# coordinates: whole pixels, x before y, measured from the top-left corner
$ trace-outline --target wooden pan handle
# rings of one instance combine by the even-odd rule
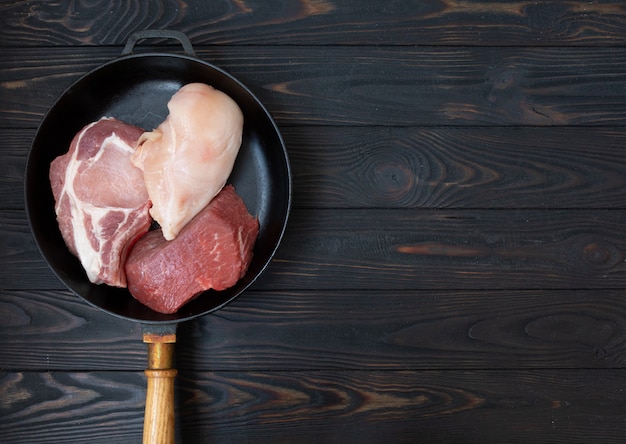
[[[143,341],[148,344],[148,367],[145,371],[147,379],[147,389],[143,436],[143,444],[173,444],[175,440],[174,382],[178,371],[174,368],[174,348],[176,340],[176,334],[168,334],[164,335],[144,333]]]

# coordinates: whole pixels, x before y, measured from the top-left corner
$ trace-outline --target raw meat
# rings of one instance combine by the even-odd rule
[[[135,145],[144,130],[110,118],[104,118],[85,127],[73,138],[68,152],[52,161],[49,174],[55,202],[55,210],[62,235],[70,251],[78,257],[90,281],[97,284],[103,283],[114,286],[126,287],[124,264],[129,251],[135,241],[149,230],[151,223],[149,212],[150,202],[141,171],[129,161]]]
[[[204,209],[185,226],[173,241],[165,241],[160,229],[151,231],[139,240],[132,249],[126,264],[129,291],[140,302],[158,312],[169,314],[178,311],[180,307],[195,297],[201,292],[208,289],[223,290],[232,286],[245,274],[252,259],[253,249],[259,230],[258,220],[249,214],[244,203],[231,185],[227,185]]]
[[[173,240],[183,227],[211,201],[223,187],[231,172],[242,141],[243,115],[239,107],[228,95],[205,84],[193,83],[184,86],[172,96],[168,104],[169,116],[154,131],[146,132],[141,138],[136,152],[132,158],[133,163],[143,171],[146,185],[152,204],[151,215],[160,225],[167,240]]]

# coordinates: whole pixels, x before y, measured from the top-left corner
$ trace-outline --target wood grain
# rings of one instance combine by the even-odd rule
[[[359,47],[256,47],[197,47],[199,57],[229,72],[249,87],[268,108],[281,126],[308,125],[465,126],[540,126],[601,125],[624,126],[626,122],[626,51],[622,48],[480,48],[458,47],[427,48]],[[34,128],[57,97],[76,80],[90,70],[118,56],[120,48],[59,48],[6,49],[4,58],[0,62],[0,91],[5,104],[0,110],[2,126]]]
[[[626,277],[626,241],[623,234],[626,229],[626,213],[622,210],[527,210],[503,211],[481,210],[422,210],[418,209],[372,210],[303,210],[293,211],[282,243],[270,266],[254,285],[255,290],[338,289],[470,289],[623,288]],[[0,211],[0,225],[7,248],[0,252],[0,289],[62,289],[63,285],[48,268],[32,240],[22,211]]]
[[[449,290],[391,291],[249,291],[218,312],[178,326],[176,367],[182,374],[206,371],[261,370],[402,370],[510,368],[527,369],[624,368],[626,336],[623,320],[626,315],[626,303],[621,290],[529,290],[453,291]],[[91,307],[67,292],[1,291],[0,296],[1,335],[4,339],[0,344],[0,368],[7,370],[61,370],[65,369],[142,371],[146,367],[147,353],[138,324],[116,318]]]
[[[293,166],[294,188],[294,207],[301,208],[469,208],[496,209],[547,208],[624,208],[626,204],[626,175],[623,170],[626,133],[622,128],[536,127],[512,128],[459,128],[317,127],[286,127],[283,132]]]
[[[308,126],[304,127],[287,127],[282,130],[291,163],[294,188],[293,208],[427,208],[470,209],[571,208],[626,209],[626,176],[622,167],[626,162],[626,129],[621,127],[601,128],[556,127],[508,128],[428,128],[410,127],[406,128]],[[28,150],[35,133],[33,129],[0,129],[0,139],[4,141],[4,148],[0,155],[0,209],[23,209],[23,174]]]
[[[28,152],[30,148],[30,143],[35,133],[34,131],[23,131],[0,128],[0,140],[2,140],[2,149],[0,152],[0,209],[22,209],[25,207],[24,202],[24,171]]]
[[[581,1],[532,2],[527,0],[499,2],[461,1],[445,0],[425,2],[408,1],[369,4],[356,0],[343,1],[323,0],[273,1],[271,6],[255,1],[168,1],[149,6],[137,0],[120,3],[113,0],[101,0],[85,3],[66,1],[54,2],[38,1],[4,3],[0,8],[0,46],[101,45],[121,45],[135,31],[148,28],[181,30],[201,44],[258,45],[363,45],[556,45],[618,46],[625,44],[626,10],[620,2],[605,0],[591,2]]]
[[[416,435],[427,442],[481,443],[499,437],[508,442],[549,442],[572,443],[600,441],[610,443],[620,442],[626,404],[622,388],[624,370],[580,370],[496,371],[349,372],[326,371],[289,372],[207,372],[182,375],[178,380],[177,442],[277,442],[360,442],[366,435],[369,442],[414,442]],[[0,404],[3,420],[0,424],[0,438],[4,442],[54,442],[71,436],[72,442],[135,442],[141,438],[141,416],[144,382],[141,373],[128,372],[10,373],[0,373]]]
[[[0,372],[0,415],[3,419],[0,426],[0,441],[7,443],[30,442],[57,442],[61,441],[82,442],[140,442],[143,419],[143,407],[145,400],[145,381],[142,373],[122,373],[118,372],[100,373],[86,373],[82,372],[66,373],[14,373]]]
[[[0,444],[58,442],[124,444],[141,440],[146,390],[146,347],[141,340],[141,326],[103,313],[67,291],[42,259],[30,234],[24,210],[22,179],[27,152],[38,124],[57,98],[83,74],[118,57],[130,34],[141,29],[176,29],[188,34],[200,58],[233,74],[261,99],[276,120],[287,143],[294,179],[293,209],[283,243],[265,274],[245,294],[217,312],[178,326],[176,350],[176,442],[280,443],[620,443],[624,441],[626,356],[626,185],[626,6],[620,1],[439,0],[435,1],[287,0],[160,1],[150,5],[136,0],[14,1],[0,3],[0,388]],[[177,42],[155,41],[140,44],[134,51],[182,52]]]
[[[146,346],[142,343],[140,325],[113,317],[90,306],[69,292],[15,292],[3,290],[0,293],[0,316],[3,320],[0,336],[4,339],[1,344],[0,363],[0,369],[22,368],[27,369],[121,369],[142,370],[146,368],[147,358]]]
[[[576,210],[532,211],[501,211],[359,210],[309,211],[302,210],[292,214],[286,236],[272,266],[259,282],[260,288],[319,288],[320,284],[329,289],[354,289],[513,288],[622,288],[624,281],[624,217],[619,210],[597,211]]]

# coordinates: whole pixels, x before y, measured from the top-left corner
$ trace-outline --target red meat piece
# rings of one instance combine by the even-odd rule
[[[176,238],[170,241],[165,240],[160,229],[150,231],[135,244],[126,262],[126,271],[129,291],[138,301],[158,312],[167,314],[174,313],[182,306],[207,289],[223,290],[232,286],[244,276],[252,259],[253,249],[259,230],[258,220],[249,214],[243,201],[231,185],[227,185],[209,204],[182,229]]]
[[[126,287],[126,277],[124,271],[124,262],[134,242],[149,230],[151,223],[149,212],[150,202],[141,171],[132,164],[130,159],[137,141],[143,133],[142,129],[111,118],[105,118],[85,126],[73,139],[68,152],[52,161],[49,173],[52,191],[56,202],[55,209],[60,230],[66,244],[72,253],[78,257],[92,283]]]

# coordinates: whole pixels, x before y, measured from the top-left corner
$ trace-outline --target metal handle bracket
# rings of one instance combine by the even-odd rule
[[[188,37],[182,32],[171,30],[163,30],[155,29],[153,30],[144,30],[133,33],[129,38],[121,54],[122,56],[132,54],[137,43],[142,40],[149,39],[170,39],[177,40],[182,46],[185,54],[195,57],[196,55],[195,51]]]

